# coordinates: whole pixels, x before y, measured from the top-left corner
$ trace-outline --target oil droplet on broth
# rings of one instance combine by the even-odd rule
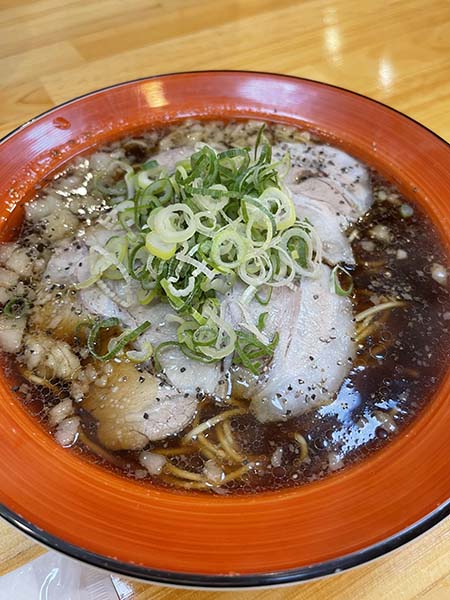
[[[52,123],[56,128],[65,130],[70,128],[71,124],[68,120],[62,117],[55,117],[52,122]]]

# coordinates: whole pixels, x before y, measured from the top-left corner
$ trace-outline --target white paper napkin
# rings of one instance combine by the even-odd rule
[[[85,565],[58,553],[50,551],[44,555],[0,578],[0,600],[118,600],[118,596],[109,574]]]

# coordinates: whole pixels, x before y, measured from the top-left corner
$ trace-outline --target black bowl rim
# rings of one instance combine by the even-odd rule
[[[450,499],[417,522],[390,537],[364,549],[332,560],[299,568],[273,572],[242,575],[217,575],[174,572],[149,568],[120,561],[94,553],[69,543],[48,533],[0,503],[0,516],[25,534],[46,547],[60,552],[72,558],[116,574],[153,583],[191,588],[214,589],[235,589],[256,588],[285,585],[308,581],[348,570],[380,557],[406,544],[435,526],[450,514]],[[0,145],[19,131],[28,126],[38,119],[74,102],[100,92],[142,81],[191,74],[218,74],[229,73],[255,75],[263,75],[309,82],[355,95],[377,104],[411,121],[441,141],[450,149],[450,145],[446,140],[418,121],[396,109],[360,93],[335,85],[312,79],[283,74],[260,71],[236,70],[206,70],[175,72],[138,78],[103,87],[81,95],[57,105],[22,124],[0,139]]]

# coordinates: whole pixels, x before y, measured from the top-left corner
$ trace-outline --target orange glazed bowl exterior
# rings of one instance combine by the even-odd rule
[[[450,426],[450,375],[449,371],[425,409],[396,439],[361,462],[322,480],[300,487],[255,495],[225,497],[165,490],[121,477],[59,446],[27,412],[11,390],[11,383],[0,371],[0,514],[40,542],[87,562],[120,573],[159,583],[211,587],[238,587],[271,585],[304,580],[343,570],[383,554],[422,533],[449,513],[450,483],[450,453],[447,446]],[[189,117],[205,119],[255,118],[309,128],[372,166],[397,184],[401,191],[418,202],[435,223],[448,250],[450,246],[450,146],[427,129],[390,108],[348,91],[312,81],[277,75],[243,72],[197,72],[168,75],[129,82],[86,95],[49,111],[8,135],[0,145],[0,229],[4,239],[22,217],[21,204],[32,195],[34,186],[78,154],[137,130],[168,124]]]

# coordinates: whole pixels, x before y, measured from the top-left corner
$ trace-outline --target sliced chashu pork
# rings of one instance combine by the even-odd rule
[[[107,282],[111,294],[106,293],[95,285],[79,291],[77,296],[83,309],[92,314],[105,318],[117,317],[123,326],[134,329],[146,320],[151,322],[151,327],[139,338],[137,346],[148,340],[155,347],[164,342],[177,340],[177,323],[171,322],[167,317],[175,313],[168,304],[155,302],[145,307],[135,302],[130,306],[126,306],[126,296],[122,282]],[[200,391],[213,394],[218,386],[222,373],[221,365],[217,363],[211,364],[202,363],[188,358],[177,346],[167,348],[160,353],[159,360],[168,381],[180,391],[192,393]],[[54,283],[77,283],[90,277],[88,258],[88,245],[75,240],[70,247],[67,243],[58,249],[48,263],[46,272],[47,280]],[[114,233],[100,228],[91,228],[87,233],[85,242],[89,245],[105,243]]]
[[[163,439],[184,429],[190,422],[195,414],[197,403],[195,396],[181,392],[170,386],[165,385],[160,379],[146,372],[140,372],[130,362],[112,363],[113,371],[105,388],[92,384],[82,404],[84,408],[98,420],[97,436],[102,445],[111,450],[136,450],[144,448],[149,442]]]
[[[159,360],[165,376],[170,383],[181,390],[192,393],[201,391],[210,394],[214,394],[219,386],[222,373],[221,363],[202,363],[188,357],[176,346],[165,348],[159,355]],[[165,341],[172,340],[177,340],[177,329],[179,324],[170,320],[169,316],[175,314],[168,304],[155,302],[148,306],[139,305],[128,309],[138,324],[147,319],[152,323],[152,327],[140,337],[141,341],[150,341],[154,347]]]
[[[353,263],[354,259],[350,244],[345,234],[347,228],[370,209],[372,202],[370,181],[367,168],[361,163],[341,150],[323,144],[285,143],[274,147],[274,158],[280,158],[288,151],[291,158],[291,168],[285,180],[285,184],[291,191],[299,219],[308,218],[315,227],[323,242],[325,259],[333,264],[340,262]]]
[[[125,308],[121,306],[97,287],[93,286],[79,293],[82,304],[92,313],[105,318],[114,317],[119,319],[123,326],[134,329],[145,321],[150,321],[151,327],[139,337],[136,343],[136,348],[141,348],[143,343],[150,342],[154,348],[164,342],[177,340],[177,333],[178,323],[170,321],[169,315],[175,314],[169,305],[164,303],[154,302],[149,306],[135,305]],[[196,361],[188,357],[176,346],[166,348],[160,352],[158,358],[167,381],[181,391],[192,393],[201,391],[210,394],[214,394],[218,386],[222,373],[221,365],[217,363],[207,364]],[[114,290],[118,291],[119,285],[110,285]]]
[[[128,308],[123,308],[119,306],[110,298],[97,288],[93,287],[82,291],[80,296],[84,305],[89,307],[90,311],[103,317],[117,317],[126,327],[135,328],[146,320],[151,322],[151,327],[141,335],[136,345],[140,347],[144,342],[149,341],[155,349],[160,343],[177,340],[177,333],[178,323],[170,321],[169,315],[175,314],[168,304],[155,302],[148,306],[134,305]],[[195,393],[200,391],[210,394],[214,394],[218,386],[222,373],[221,365],[217,363],[208,364],[196,361],[188,357],[176,346],[166,348],[160,352],[158,358],[165,376],[170,383],[178,389],[184,392]]]
[[[330,270],[324,266],[318,280],[303,279],[298,290],[293,291],[286,289],[275,290],[269,305],[268,332],[280,331],[280,342],[268,371],[261,377],[248,382],[248,394],[253,398],[252,409],[261,421],[278,420],[303,412],[332,399],[348,369],[348,360],[353,355],[351,302],[347,299],[337,296],[329,290]],[[298,214],[305,217],[309,207],[311,220],[320,231],[325,207],[329,210],[329,238],[334,229],[343,228],[360,216],[369,200],[353,182],[335,183],[331,173],[326,171],[320,151],[316,148],[319,157],[309,160],[309,167],[317,177],[310,177],[301,181],[291,181]],[[166,321],[166,306],[123,308],[96,289],[82,291],[84,302],[91,312],[105,316],[116,316],[128,327],[136,326],[146,318],[157,324],[146,334],[152,343],[158,343],[160,334],[177,328]],[[165,354],[172,367],[171,382],[182,373],[188,373],[188,380],[183,385],[211,391],[220,378],[220,368],[216,365],[202,365],[188,359],[178,350]],[[331,262],[352,259],[351,251],[345,256],[346,245],[350,248],[343,233]],[[160,161],[171,169],[187,150],[166,151],[172,162]],[[206,383],[202,385],[199,373],[200,368],[205,371]],[[341,153],[343,162],[353,159]],[[180,363],[184,360],[188,365],[184,370]],[[326,197],[325,190],[330,190],[330,197]],[[334,210],[337,202],[342,209]],[[149,309],[165,312],[156,314]],[[143,319],[142,310],[148,316]],[[321,180],[327,176],[326,184]],[[314,222],[314,209],[317,215]]]
[[[302,220],[306,218],[315,228],[322,242],[324,259],[331,264],[343,263],[354,264],[354,259],[351,245],[345,233],[348,225],[343,223],[337,213],[336,207],[341,201],[341,194],[329,185],[327,181],[316,178],[311,178],[299,184],[291,185],[292,197],[295,207],[297,217]]]
[[[341,150],[324,144],[285,143],[275,146],[273,152],[274,158],[280,158],[288,151],[291,159],[291,168],[287,178],[287,185],[295,184],[313,177],[326,178],[333,187],[342,194],[344,202],[338,212],[351,213],[350,219],[357,218],[369,210],[372,200],[368,170],[365,165]],[[345,208],[345,203],[351,207],[349,211]]]
[[[355,350],[353,339],[354,329],[351,300],[335,294],[330,285],[331,270],[323,264],[318,279],[303,278],[295,290],[274,289],[269,305],[266,332],[270,339],[277,330],[280,340],[268,369],[261,377],[255,377],[241,369],[237,373],[244,395],[252,399],[251,407],[258,419],[264,422],[286,419],[333,400],[350,366]],[[372,201],[369,178],[366,167],[342,151],[324,145],[298,144],[283,144],[274,149],[274,158],[281,158],[287,150],[291,154],[292,167],[284,182],[292,193],[297,215],[301,219],[307,218],[313,224],[323,243],[325,259],[332,264],[341,262],[354,263],[350,242],[345,234],[346,229],[369,209]],[[262,308],[253,303],[247,312],[256,319]]]
[[[165,385],[162,380],[146,372],[140,373],[130,362],[111,363],[113,370],[105,387],[98,387],[95,383],[91,385],[82,405],[98,421],[97,434],[100,442],[107,448],[113,450],[135,450],[144,448],[149,441],[160,440],[177,433],[186,427],[193,418],[198,404],[193,384],[181,386],[182,381],[181,376],[189,370],[181,372],[182,365],[176,357],[170,357],[173,362],[163,356],[162,362],[167,361],[169,371],[174,370],[173,376],[168,378],[172,385]],[[168,307],[135,307],[144,314],[137,315],[122,307],[96,286],[79,291],[77,298],[83,310],[106,318],[117,317],[125,327],[134,328],[144,320],[150,320],[152,324],[151,342],[155,344],[165,340],[164,336],[170,332],[164,330],[163,314],[168,312]],[[74,241],[72,249],[57,251],[47,265],[47,280],[56,283],[73,283],[89,278],[89,270],[87,265],[88,249],[86,245]],[[197,387],[203,378],[196,375],[195,380]],[[98,242],[98,235],[94,237]]]
[[[288,150],[291,160],[291,168],[284,182],[292,193],[297,215],[301,219],[308,218],[316,228],[324,246],[324,258],[332,264],[343,262],[350,264],[354,263],[352,249],[345,232],[348,227],[368,211],[372,203],[372,196],[368,170],[362,163],[341,150],[322,144],[309,144],[301,143],[284,143],[274,146],[273,151],[274,160],[280,160]],[[155,157],[161,165],[173,172],[177,163],[192,154],[193,147],[184,146],[162,152]]]
[[[342,262],[349,264],[355,263],[351,247],[345,232],[348,227],[368,211],[372,203],[371,187],[367,168],[360,162],[341,150],[322,144],[284,143],[274,146],[273,151],[274,160],[280,160],[288,150],[291,160],[291,168],[285,180],[286,186],[290,189],[296,209],[297,216],[301,219],[307,218],[315,226],[324,246],[324,257],[331,264]],[[184,146],[162,152],[156,156],[159,163],[170,171],[175,169],[176,163],[184,159],[192,153],[193,147]]]
[[[323,264],[318,279],[304,278],[295,289],[281,288],[274,289],[270,302],[266,308],[251,304],[248,311],[256,320],[262,309],[269,312],[265,332],[271,338],[275,332],[279,332],[279,341],[271,361],[261,376],[255,377],[241,369],[238,370],[236,380],[245,397],[252,398],[251,409],[260,422],[276,421],[299,415],[311,409],[332,401],[348,370],[354,354],[354,344],[352,337],[354,330],[351,299],[336,294],[330,290],[330,268]]]

